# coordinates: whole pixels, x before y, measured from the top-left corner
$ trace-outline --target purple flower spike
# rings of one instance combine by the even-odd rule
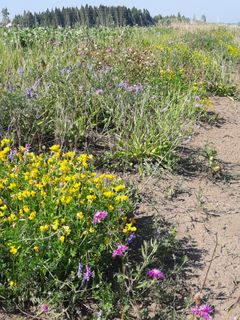
[[[30,148],[30,144],[26,144],[25,147],[25,151],[28,152],[29,152]]]
[[[163,280],[164,278],[164,274],[158,269],[154,268],[154,269],[149,270],[147,273],[148,276],[154,279],[156,279]]]
[[[112,256],[112,257],[121,256],[128,250],[128,246],[124,245],[118,244],[117,249],[113,251]]]
[[[135,234],[131,233],[133,234],[130,234],[130,235],[127,242],[128,244],[128,245],[132,243],[136,238]]]
[[[93,220],[93,224],[96,224],[100,222],[105,219],[108,215],[108,212],[104,211],[97,211],[94,216]]]
[[[86,272],[84,274],[83,280],[87,282],[89,281],[92,275],[91,267],[87,265],[86,268]]]

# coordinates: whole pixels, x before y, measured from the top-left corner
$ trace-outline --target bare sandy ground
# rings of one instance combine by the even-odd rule
[[[139,182],[140,189],[152,200],[141,204],[139,212],[155,212],[156,216],[160,215],[175,225],[178,231],[178,239],[184,243],[188,243],[186,251],[190,264],[187,271],[187,281],[189,288],[192,288],[192,295],[202,289],[210,304],[214,305],[216,310],[214,319],[223,320],[240,320],[240,102],[235,102],[227,98],[215,98],[213,111],[219,115],[218,123],[213,125],[199,123],[196,127],[193,134],[182,147],[180,151],[186,160],[179,174],[167,174],[162,178],[145,178]],[[213,177],[208,170],[208,160],[202,156],[202,150],[206,144],[217,151],[216,157],[222,171],[220,177]]]

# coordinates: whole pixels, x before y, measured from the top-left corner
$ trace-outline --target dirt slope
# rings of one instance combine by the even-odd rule
[[[156,212],[177,226],[179,239],[186,244],[186,253],[189,257],[191,266],[187,273],[189,286],[195,293],[204,285],[203,292],[208,297],[208,301],[216,307],[215,319],[222,320],[235,320],[240,319],[240,103],[226,98],[215,98],[214,103],[214,112],[219,113],[219,119],[216,125],[197,124],[193,134],[182,147],[181,152],[185,162],[180,173],[176,175],[167,175],[163,178],[149,178],[142,181],[140,188],[151,197],[151,203],[143,203],[139,211]],[[222,169],[221,177],[214,179],[208,171],[208,163],[207,158],[202,156],[202,150],[206,144],[217,151],[216,157]],[[204,282],[210,262],[211,266],[205,282]]]

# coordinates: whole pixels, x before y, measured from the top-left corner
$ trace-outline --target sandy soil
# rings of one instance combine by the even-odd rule
[[[228,98],[213,98],[214,107],[213,111],[220,116],[216,125],[202,124],[197,125],[192,135],[181,148],[180,152],[184,160],[179,173],[174,175],[167,174],[162,178],[146,178],[138,182],[140,188],[150,201],[143,202],[138,211],[142,213],[148,211],[151,215],[154,211],[156,216],[160,215],[178,227],[178,238],[185,246],[185,252],[189,259],[187,274],[187,281],[189,288],[192,288],[192,295],[203,288],[203,292],[208,299],[209,303],[216,307],[215,319],[222,320],[235,320],[240,319],[240,103],[232,101]],[[221,175],[213,177],[208,168],[208,162],[202,151],[206,144],[217,151],[216,157],[221,169]]]

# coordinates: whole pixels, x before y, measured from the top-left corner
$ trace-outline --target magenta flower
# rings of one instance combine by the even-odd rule
[[[209,315],[214,311],[212,307],[208,305],[202,305],[200,306],[196,306],[191,309],[192,315],[193,313],[196,317],[207,320],[212,320],[212,317]]]
[[[118,244],[117,249],[113,251],[112,256],[112,257],[121,256],[128,250],[128,246],[124,245]]]
[[[96,224],[100,222],[105,219],[108,215],[108,212],[104,211],[97,211],[94,216],[93,220],[93,224]]]
[[[164,274],[158,269],[154,268],[154,269],[149,270],[147,273],[148,276],[154,279],[156,279],[163,280],[164,278]]]
[[[45,304],[41,305],[41,311],[45,313],[48,313],[49,311],[49,305],[48,304]]]

